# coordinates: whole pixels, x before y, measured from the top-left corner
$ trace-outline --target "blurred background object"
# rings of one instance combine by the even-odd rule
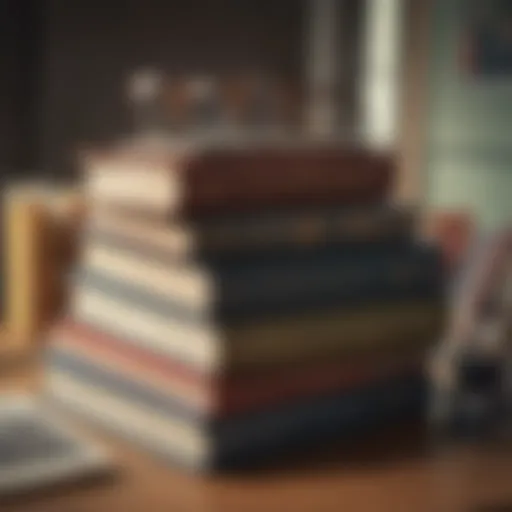
[[[166,128],[164,121],[162,100],[164,91],[164,77],[162,73],[156,70],[146,69],[136,70],[129,78],[127,86],[127,96],[130,104],[133,120],[133,131],[139,136],[145,137],[156,136],[164,136]]]
[[[189,134],[193,136],[205,137],[218,135],[221,130],[224,120],[224,109],[219,92],[218,82],[212,77],[208,76],[198,76],[190,79],[187,84],[187,91],[189,98],[190,112],[185,134]]]
[[[79,189],[56,187],[41,182],[12,186],[6,191],[4,222],[5,278],[5,312],[4,321],[10,340],[23,350],[27,350],[34,339],[39,336],[61,311],[67,300],[68,271],[76,260],[78,241],[77,237],[85,206]]]
[[[442,249],[445,259],[447,267],[453,274],[459,269],[471,246],[479,235],[477,223],[470,211],[464,209],[444,210],[439,210],[426,215],[424,232],[428,237],[437,241]]]
[[[436,349],[432,363],[433,407],[433,419],[436,426],[448,433],[454,434],[491,435],[508,430],[508,435],[512,435],[510,428],[511,408],[510,368],[512,359],[510,305],[507,288],[511,275],[511,231],[507,229],[491,235],[475,236],[466,255],[458,266],[451,293],[450,318],[444,338]]]

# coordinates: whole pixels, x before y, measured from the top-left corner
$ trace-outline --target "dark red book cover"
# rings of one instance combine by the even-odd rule
[[[112,152],[106,158],[124,161],[130,166],[139,165],[149,168],[169,169],[169,180],[174,182],[172,188],[179,191],[180,200],[165,213],[170,215],[199,216],[215,213],[238,213],[255,211],[270,208],[274,209],[298,206],[317,206],[337,204],[356,204],[382,201],[387,197],[393,184],[395,165],[393,155],[360,147],[314,146],[281,147],[196,149],[174,153],[170,150],[157,152],[142,148],[132,151],[128,148],[120,153]]]
[[[375,155],[362,150],[350,149],[303,149],[299,150],[244,150],[224,152],[212,152],[191,159],[188,170],[182,177],[189,207],[192,212],[198,212],[225,208],[238,210],[259,206],[306,204],[323,204],[333,202],[356,203],[383,199],[391,185],[393,170],[391,158],[380,155]]]

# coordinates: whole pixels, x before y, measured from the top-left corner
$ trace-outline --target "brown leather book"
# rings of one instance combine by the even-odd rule
[[[163,144],[134,145],[88,156],[85,160],[86,189],[92,201],[159,215],[198,216],[212,214],[245,212],[301,206],[314,206],[338,204],[356,204],[381,201],[388,195],[393,181],[394,161],[392,156],[359,147],[323,146],[309,144],[289,146],[240,145],[223,148],[171,148]]]

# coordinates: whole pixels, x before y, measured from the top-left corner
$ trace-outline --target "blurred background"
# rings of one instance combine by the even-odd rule
[[[126,105],[126,79],[135,69],[149,67],[169,73],[171,77],[194,74],[218,76],[258,71],[286,81],[296,91],[303,86],[309,68],[307,46],[313,28],[308,2],[288,0],[277,2],[241,2],[224,0],[214,3],[196,0],[187,2],[127,1],[121,6],[58,1],[1,1],[2,72],[0,159],[1,174],[67,176],[76,165],[76,148],[84,143],[115,138],[130,129],[131,117]],[[507,137],[510,103],[506,77],[491,76],[464,57],[469,40],[478,43],[474,27],[475,14],[469,2],[452,0],[444,2],[404,2],[391,25],[400,32],[399,128],[394,141],[401,147],[403,174],[399,186],[402,194],[427,201],[436,208],[470,207],[482,222],[492,225],[511,215],[505,195],[510,186],[508,168],[510,161]],[[358,130],[364,119],[360,98],[367,87],[376,87],[382,73],[386,81],[388,60],[373,67],[370,78],[360,57],[366,39],[387,37],[385,30],[368,30],[366,2],[346,0],[336,7],[339,30],[336,55],[339,120],[344,132]],[[391,101],[381,94],[382,105]]]
[[[0,0],[0,175],[4,192],[2,261],[3,360],[8,362],[6,382],[33,379],[33,362],[49,329],[69,307],[70,273],[78,264],[88,211],[89,190],[83,187],[85,153],[150,136],[162,142],[215,136],[216,141],[263,135],[307,147],[308,142],[364,148],[388,156],[393,176],[387,202],[407,213],[413,226],[406,238],[418,252],[420,238],[439,246],[445,275],[442,287],[447,297],[445,331],[432,344],[456,338],[459,347],[472,338],[476,315],[486,315],[467,297],[486,296],[510,275],[510,242],[512,174],[512,3],[508,0],[319,0],[126,0],[122,2],[96,2],[56,0]],[[415,491],[398,499],[410,505],[439,487],[435,476],[448,473],[442,463],[419,454],[410,465],[394,464],[378,478],[376,495],[394,509],[392,495],[404,492],[396,482],[414,467],[418,471],[410,482]],[[510,464],[504,451],[500,456],[479,447],[476,453],[448,460],[464,481],[461,490],[472,486],[483,460],[493,467],[496,496],[504,496],[500,478]],[[181,500],[207,510],[210,497],[216,505],[246,502],[236,493],[208,484],[204,487],[174,474],[183,487]],[[347,490],[347,503],[357,503],[357,485],[369,489],[376,480],[354,477],[359,484],[350,488],[337,461],[334,480],[324,480],[331,507],[338,484]],[[507,333],[493,361],[509,361],[510,311],[494,305],[493,313]],[[143,481],[165,481],[158,470],[143,470],[140,461],[128,454],[127,463]],[[440,350],[435,367],[450,373],[454,354]],[[466,510],[467,503],[456,491],[447,510]],[[477,501],[495,500],[490,476]],[[309,499],[315,501],[318,487],[307,476]],[[474,283],[452,298],[452,284]],[[475,247],[485,249],[485,256],[474,258]],[[240,496],[252,495],[243,484]],[[208,498],[197,505],[200,491]],[[438,371],[431,380],[444,382]],[[424,510],[435,510],[434,499]],[[9,368],[13,359],[22,363]]]

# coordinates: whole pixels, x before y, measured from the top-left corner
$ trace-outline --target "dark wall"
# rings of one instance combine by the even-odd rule
[[[37,120],[40,88],[39,79],[41,75],[39,71],[41,42],[40,5],[37,0],[0,0],[0,68],[1,72],[0,83],[0,171],[3,175],[16,171],[17,174],[30,172],[37,165],[36,150],[38,142]]]
[[[303,13],[302,0],[172,0],[136,0],[92,2],[83,0],[47,0],[44,21],[45,37],[43,99],[41,106],[41,121],[40,157],[43,168],[58,174],[72,168],[73,156],[77,144],[113,138],[128,130],[130,123],[123,95],[124,82],[130,71],[139,66],[155,66],[172,73],[187,72],[232,71],[256,68],[298,77],[301,69]]]
[[[304,29],[307,25],[306,0],[101,0],[0,0],[0,65],[3,73],[0,83],[0,168],[42,172],[47,175],[64,176],[72,170],[77,146],[119,137],[130,129],[129,111],[124,100],[124,85],[129,72],[141,66],[155,66],[171,73],[192,72],[234,72],[258,69],[300,80],[303,72]],[[346,67],[341,87],[346,106],[343,113],[351,119],[357,116],[355,109],[357,92],[357,43],[361,0],[345,0],[345,7],[340,14],[345,18],[342,32],[340,60]]]

